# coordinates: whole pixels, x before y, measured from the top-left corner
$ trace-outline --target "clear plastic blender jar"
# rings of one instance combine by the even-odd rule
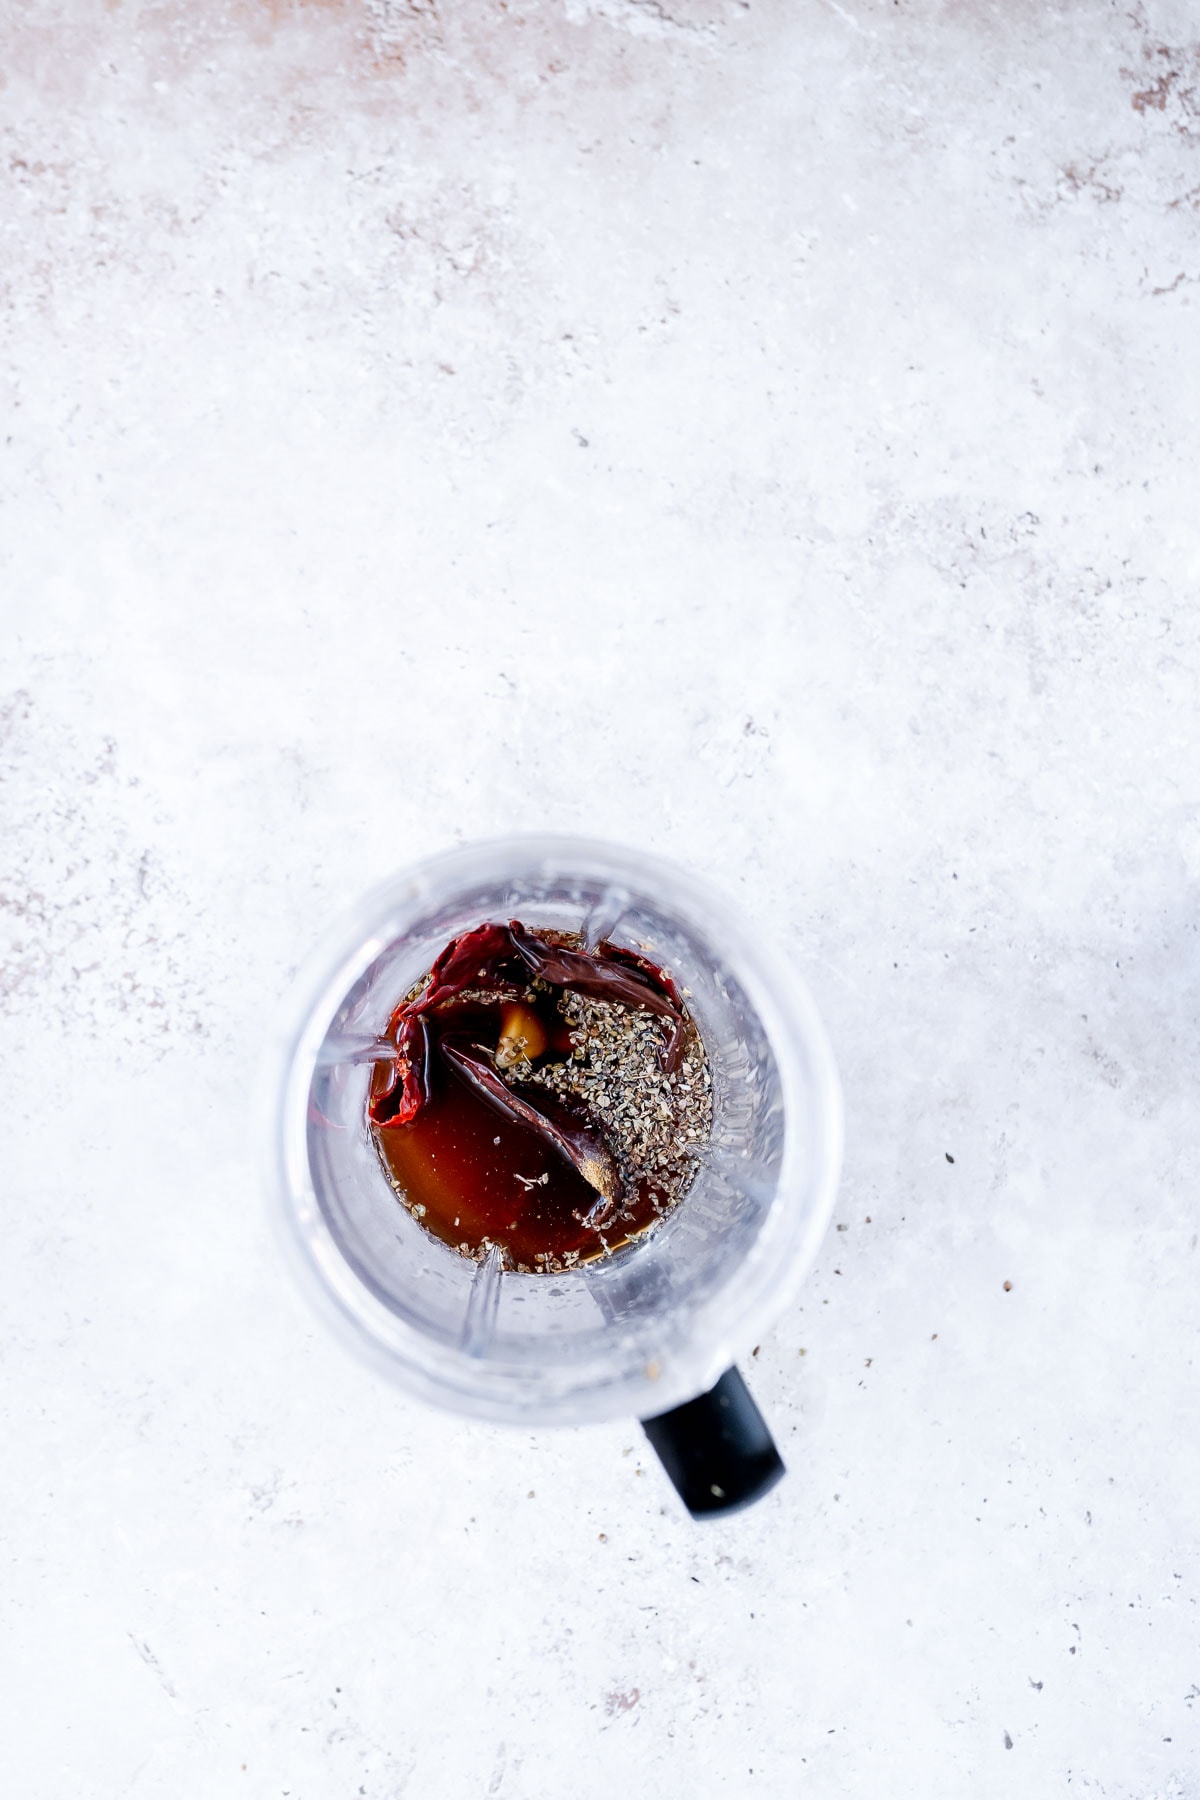
[[[524,836],[466,847],[415,865],[369,894],[328,936],[301,973],[282,1034],[269,1175],[297,1272],[323,1313],[382,1370],[425,1401],[472,1416],[529,1426],[638,1416],[692,1513],[721,1512],[758,1497],[782,1474],[782,1463],[734,1365],[792,1298],[828,1224],[841,1162],[841,1103],[833,1057],[813,1002],[785,956],[718,894],[658,857],[582,839]],[[673,975],[703,1036],[713,1087],[713,1130],[687,1195],[654,1229],[605,1259],[559,1275],[522,1274],[502,1269],[498,1254],[474,1264],[425,1232],[399,1201],[382,1168],[365,1116],[370,1078],[392,1010],[452,938],[486,921],[511,918],[633,948]]]

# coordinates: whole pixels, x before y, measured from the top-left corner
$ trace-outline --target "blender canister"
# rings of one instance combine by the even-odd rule
[[[583,839],[521,837],[466,847],[405,870],[366,897],[333,931],[301,972],[281,1046],[283,1070],[275,1102],[271,1185],[280,1201],[293,1262],[311,1296],[355,1346],[401,1385],[435,1404],[478,1417],[530,1424],[577,1423],[632,1414],[650,1421],[706,1394],[787,1303],[812,1260],[832,1209],[840,1161],[842,1111],[834,1061],[813,1003],[786,959],[716,893],[659,858]],[[604,939],[637,950],[673,974],[703,1035],[713,1087],[713,1128],[691,1189],[661,1223],[608,1258],[556,1276],[503,1271],[498,1254],[475,1264],[427,1234],[400,1204],[381,1166],[365,1117],[371,1068],[393,1008],[451,938],[485,921],[514,917],[531,929],[581,930],[590,945]],[[723,1421],[739,1415],[744,1390],[715,1389]],[[689,1430],[708,1430],[694,1406]]]

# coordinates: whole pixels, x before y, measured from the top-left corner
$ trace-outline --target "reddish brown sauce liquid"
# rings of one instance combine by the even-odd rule
[[[440,1037],[453,1034],[494,1050],[498,1039],[497,1012],[463,1007],[429,1020],[433,1052],[429,1062],[432,1096],[409,1125],[373,1128],[380,1154],[394,1182],[424,1228],[453,1247],[475,1256],[489,1243],[505,1249],[509,1266],[536,1270],[575,1255],[580,1264],[618,1248],[658,1218],[662,1199],[647,1183],[601,1231],[583,1222],[599,1197],[577,1170],[533,1129],[503,1115],[472,1089],[437,1053]],[[552,1001],[536,1006],[556,1051],[570,1049],[565,1024]]]

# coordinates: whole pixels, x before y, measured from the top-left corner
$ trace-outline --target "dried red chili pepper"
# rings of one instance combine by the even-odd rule
[[[679,1012],[683,1010],[677,986],[671,977],[662,969],[634,951],[605,941],[598,944],[594,953],[601,960],[621,963],[637,970],[653,985],[665,993]]]
[[[397,1128],[410,1122],[430,1097],[430,1035],[423,1016],[441,1009],[471,987],[483,985],[498,994],[520,994],[521,984],[502,978],[499,972],[504,962],[515,958],[510,933],[505,926],[487,923],[450,941],[432,965],[428,985],[414,1000],[402,1003],[392,1015],[387,1032],[395,1046],[395,1057],[374,1066],[368,1112],[372,1124]]]
[[[592,1188],[600,1194],[604,1203],[587,1216],[594,1226],[605,1223],[622,1199],[622,1186],[615,1158],[604,1144],[558,1106],[552,1115],[532,1106],[522,1095],[515,1092],[481,1056],[451,1039],[443,1038],[438,1046],[442,1057],[486,1100],[500,1113],[533,1129],[575,1167]]]
[[[682,1015],[677,1000],[651,979],[640,958],[618,963],[616,958],[563,948],[533,936],[514,920],[508,928],[513,947],[533,974],[556,986],[571,989],[600,999],[649,1010],[670,1020],[673,1030],[663,1053],[663,1067],[670,1072],[678,1067],[685,1035]]]

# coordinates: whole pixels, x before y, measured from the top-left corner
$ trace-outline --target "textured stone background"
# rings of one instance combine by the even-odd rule
[[[4,661],[0,768],[5,1237],[2,1316],[5,1791],[19,1796],[578,1800],[637,1795],[1193,1800],[1200,1792],[1197,1382],[1200,698],[1200,24],[1191,1],[375,0],[375,4],[6,4],[0,59]],[[847,1086],[848,1156],[837,1221],[799,1307],[763,1340],[753,1376],[793,1467],[775,1498],[726,1525],[687,1524],[630,1427],[520,1436],[429,1415],[363,1371],[314,1325],[278,1268],[258,1187],[252,1090],[268,1016],[327,916],[396,864],[456,840],[542,825],[651,844],[721,883],[790,942],[825,1013]]]

